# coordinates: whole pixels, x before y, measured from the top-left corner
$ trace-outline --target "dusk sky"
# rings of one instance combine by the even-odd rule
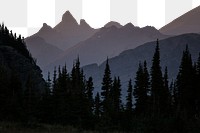
[[[129,22],[132,22],[134,25],[142,27],[149,25],[154,26],[158,29],[171,21],[176,18],[190,10],[200,5],[200,0],[22,0],[18,1],[10,0],[0,0],[2,6],[0,9],[0,22],[4,22],[7,26],[15,32],[20,33],[25,37],[30,35],[38,31],[41,27],[43,23],[47,23],[49,25],[53,27],[61,21],[62,16],[65,11],[69,10],[79,23],[79,19],[85,19],[92,27],[97,28],[101,27],[105,24],[110,21],[117,21],[124,25]]]

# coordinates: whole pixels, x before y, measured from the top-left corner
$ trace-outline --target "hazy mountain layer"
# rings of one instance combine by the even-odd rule
[[[88,39],[79,43],[73,47],[65,51],[63,55],[54,62],[47,66],[47,70],[51,69],[56,65],[64,65],[65,62],[69,69],[70,68],[72,67],[73,60],[77,58],[79,55],[81,62],[82,65],[88,65],[86,64],[96,63],[100,64],[101,63],[108,57],[110,58],[116,56],[123,51],[128,49],[132,49],[146,42],[152,41],[157,39],[158,38],[162,39],[167,37],[161,33],[153,27],[148,26],[143,28],[136,27],[130,23],[120,28],[118,28],[115,26],[105,27],[101,28],[98,32]]]
[[[181,35],[165,39],[160,41],[161,62],[163,73],[164,71],[165,66],[167,66],[169,71],[169,78],[171,79],[175,79],[177,74],[181,59],[183,51],[184,49],[185,51],[186,44],[188,44],[190,52],[192,53],[193,60],[196,61],[199,55],[200,49],[200,35],[198,34],[183,34],[185,35]],[[113,76],[120,76],[123,86],[123,93],[125,93],[127,88],[128,82],[130,78],[134,80],[136,72],[137,71],[139,62],[143,62],[145,60],[147,61],[149,69],[151,67],[151,63],[154,52],[155,46],[156,46],[156,42],[149,42],[134,49],[128,50],[121,53],[120,55],[110,59],[109,62],[111,70]],[[95,86],[99,91],[101,87],[102,78],[104,71],[105,66],[105,62],[100,65],[94,64],[83,67],[84,71],[85,72],[87,76],[91,76],[94,77],[94,82]]]
[[[42,38],[40,37],[31,37],[26,39],[26,43],[28,48],[32,54],[35,59],[36,57],[38,65],[43,69],[46,65],[47,64],[53,60],[55,60],[59,55],[63,53],[63,51],[55,46],[48,43]]]

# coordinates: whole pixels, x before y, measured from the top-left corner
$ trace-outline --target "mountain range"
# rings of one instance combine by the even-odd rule
[[[162,39],[168,37],[160,33],[153,27],[148,26],[143,28],[136,27],[130,23],[129,23],[119,28],[115,26],[108,27],[104,27],[102,28],[91,37],[88,39],[79,43],[65,51],[63,55],[49,65],[44,69],[48,70],[48,68],[53,69],[53,68],[56,64],[67,65],[69,69],[71,68],[73,60],[77,58],[77,56],[79,56],[81,61],[81,64],[84,65],[95,63],[99,64],[101,63],[108,57],[110,58],[116,56],[123,51],[128,49],[132,49],[146,42],[152,41],[156,39],[156,38],[160,38]]]
[[[106,57],[110,58],[110,63],[113,76],[121,76],[123,88],[125,88],[129,79],[130,78],[134,79],[136,70],[140,61],[147,60],[148,65],[150,67],[155,45],[154,41],[158,38],[160,40],[161,48],[161,53],[162,67],[167,66],[170,72],[169,75],[170,79],[174,79],[177,73],[182,52],[186,44],[188,44],[192,54],[193,54],[195,61],[200,50],[198,45],[200,39],[198,34],[180,34],[189,32],[194,33],[200,33],[199,24],[197,19],[200,15],[199,12],[200,6],[194,9],[176,19],[159,30],[155,29],[154,27],[148,26],[141,28],[129,23],[125,25],[121,25],[120,23],[112,21],[108,23],[103,27],[99,29],[93,29],[87,24],[85,20],[81,20],[79,25],[69,11],[64,14],[61,22],[56,27],[52,28],[45,23],[39,32],[32,36],[26,38],[27,45],[33,55],[37,60],[43,71],[44,76],[46,76],[48,71],[52,72],[55,66],[66,64],[67,68],[70,70],[73,64],[73,61],[79,56],[82,66],[87,77],[90,76],[94,77],[94,83],[96,88],[100,88]]]
[[[162,34],[156,29],[154,27],[148,26],[142,28],[134,26],[133,24],[129,23],[123,26],[117,22],[112,21],[108,23],[103,27],[99,29],[94,29],[89,26],[84,20],[80,20],[80,24],[79,25],[69,11],[67,11],[63,16],[61,22],[53,28],[44,23],[42,28],[35,34],[25,39],[29,49],[34,57],[36,58],[44,73],[47,73],[47,71],[51,71],[55,66],[62,65],[66,64],[70,70],[71,66],[72,68],[73,60],[79,56],[83,65],[94,63],[101,63],[108,57],[110,58],[116,56],[123,51],[128,49],[132,49],[146,42],[152,41],[158,38],[162,39],[168,37],[168,36]]]

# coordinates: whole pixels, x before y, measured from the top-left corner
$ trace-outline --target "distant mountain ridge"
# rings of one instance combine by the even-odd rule
[[[147,65],[150,73],[150,69],[156,43],[154,40],[153,42],[149,42],[142,45],[134,49],[130,49],[123,52],[117,56],[109,59],[110,68],[111,70],[112,76],[120,76],[122,84],[122,91],[124,95],[125,95],[129,79],[131,78],[134,82],[135,75],[138,68],[139,62],[143,62],[145,60],[147,61]],[[173,37],[170,37],[159,41],[160,46],[161,62],[161,66],[164,73],[164,69],[167,65],[169,72],[169,80],[174,79],[175,79],[178,72],[179,67],[183,51],[185,48],[187,44],[192,55],[193,61],[197,61],[198,55],[199,57],[200,47],[200,36],[199,34],[195,34],[191,33],[193,34],[185,34]],[[96,91],[100,91],[102,79],[105,67],[105,60],[103,63],[99,65],[95,64],[88,65],[83,67],[84,72],[88,78],[90,76],[94,77],[94,84],[97,89]]]
[[[118,28],[121,28],[123,26],[119,23],[114,21],[111,21],[109,22],[103,26],[107,28],[113,26],[114,26]]]
[[[179,17],[174,20],[160,29],[159,31],[164,34],[169,35],[178,35],[186,33],[199,33],[200,31],[200,6],[199,6],[195,8]]]
[[[35,37],[26,38],[26,41],[28,48],[32,54],[37,60],[38,65],[42,68],[40,69],[44,69],[45,65],[46,64],[47,64],[53,60],[55,60],[58,56],[64,52],[64,51],[51,44],[47,43],[43,38],[35,36]]]
[[[72,67],[72,63],[75,58],[79,55],[82,62],[82,65],[86,65],[92,63],[99,63],[103,62],[106,57],[112,57],[116,56],[123,51],[128,49],[132,49],[146,42],[152,41],[158,38],[162,39],[168,37],[162,34],[156,29],[154,27],[148,26],[143,28],[137,27],[130,23],[123,26],[120,23],[112,21],[105,24],[105,26],[99,29],[94,29],[90,27],[85,20],[81,19],[79,25],[70,12],[68,11],[63,14],[62,21],[53,28],[44,23],[42,28],[37,33],[30,37],[26,38],[26,42],[29,49],[32,53],[35,58],[37,58],[38,62],[42,68],[44,72],[51,71],[56,66],[66,64],[70,68]]]
[[[133,49],[138,46],[144,43],[155,40],[158,38],[162,39],[167,37],[169,37],[162,34],[156,29],[154,27],[148,26],[147,26],[143,28],[137,27],[130,23],[129,23],[119,28],[118,28],[114,25],[102,28],[91,37],[88,39],[84,41],[79,42],[79,43],[65,51],[64,51],[63,55],[59,57],[54,61],[49,64],[45,69],[47,70],[51,70],[56,65],[62,65],[66,64],[70,70],[71,66],[72,68],[72,63],[74,59],[76,59],[78,55],[79,55],[81,62],[82,65],[86,65],[88,64],[95,63],[99,64],[101,63],[108,57],[110,58],[116,56],[124,50]]]

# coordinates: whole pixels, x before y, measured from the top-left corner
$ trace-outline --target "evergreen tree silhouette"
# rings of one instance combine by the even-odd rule
[[[126,98],[126,111],[128,112],[132,112],[133,110],[133,93],[132,80],[130,79],[128,84],[128,88],[127,92],[128,94]]]
[[[112,103],[114,112],[120,112],[122,104],[121,106],[121,85],[119,77],[118,78],[114,77],[114,79],[112,87],[110,91],[110,96],[112,100]]]
[[[127,130],[127,131],[131,131],[132,127],[133,111],[133,91],[132,80],[130,79],[128,83],[128,87],[127,92],[128,93],[126,97],[126,109],[125,111],[122,119],[123,119],[122,123],[121,123],[123,128]]]
[[[102,89],[101,87],[102,92],[101,93],[102,101],[101,105],[102,103],[102,113],[100,125],[101,125],[101,128],[103,131],[107,131],[111,126],[112,124],[111,120],[112,122],[111,113],[113,108],[112,107],[114,106],[111,106],[112,102],[111,96],[110,94],[112,87],[113,79],[112,81],[110,68],[109,65],[108,60],[107,58],[106,65],[103,78],[102,85]]]
[[[93,85],[93,81],[92,77],[89,77],[89,78],[86,84],[86,97],[87,97],[90,110],[90,112],[93,112],[94,106],[93,92],[94,88]]]
[[[154,55],[153,57],[151,71],[151,99],[153,115],[163,113],[161,112],[165,111],[165,109],[162,102],[164,102],[164,100],[162,98],[163,93],[164,89],[164,84],[162,74],[160,63],[160,54],[159,43],[158,39],[157,42]]]
[[[30,72],[27,79],[26,84],[26,89],[24,91],[23,99],[23,103],[25,118],[26,118],[25,121],[30,122],[34,122],[34,120],[37,114],[39,113],[37,107],[39,100],[41,96],[38,95],[37,90],[33,89],[35,88],[34,85],[33,80],[34,80],[32,75],[34,74],[31,72]]]
[[[119,127],[120,123],[120,113],[122,109],[121,100],[121,85],[119,77],[118,78],[114,77],[113,83],[112,87],[110,91],[110,97],[111,101],[110,106],[110,111],[109,113],[111,117],[112,121],[112,123],[114,126],[115,127],[112,127],[117,129]]]
[[[195,93],[195,89],[193,85],[195,84],[194,81],[194,72],[193,65],[190,52],[189,53],[188,45],[186,45],[186,49],[183,51],[183,55],[181,60],[181,64],[179,68],[179,72],[176,81],[176,85],[178,93],[177,95],[178,99],[178,101],[177,110],[180,115],[181,118],[186,119],[191,117],[194,116],[195,112]]]
[[[162,96],[163,104],[162,106],[164,106],[163,109],[165,106],[165,114],[169,114],[170,108],[171,108],[171,104],[172,100],[171,99],[171,95],[169,87],[168,75],[168,71],[167,67],[165,67],[165,71],[163,79],[164,79],[164,91]]]
[[[112,82],[113,82],[111,77],[111,73],[108,61],[108,58],[106,62],[106,67],[104,73],[102,85],[102,89],[101,87],[102,90],[101,94],[102,98],[102,103],[103,111],[106,113],[108,113],[110,106],[110,91],[112,88]]]
[[[200,94],[200,81],[199,83],[200,79],[200,52],[199,55],[197,62],[196,73],[196,81],[195,79],[196,85],[196,91],[195,89],[196,96],[195,94],[196,100],[196,113],[199,118],[200,116],[200,96],[199,98]]]
[[[145,114],[145,113],[147,109],[147,103],[148,97],[147,95],[148,91],[145,85],[145,81],[146,83],[145,78],[144,69],[141,63],[139,63],[138,71],[136,73],[135,83],[134,90],[133,95],[134,93],[135,101],[136,101],[135,106],[135,112],[138,114]]]
[[[99,93],[97,91],[96,97],[95,95],[94,108],[94,114],[97,120],[100,118],[101,114],[101,102]]]

